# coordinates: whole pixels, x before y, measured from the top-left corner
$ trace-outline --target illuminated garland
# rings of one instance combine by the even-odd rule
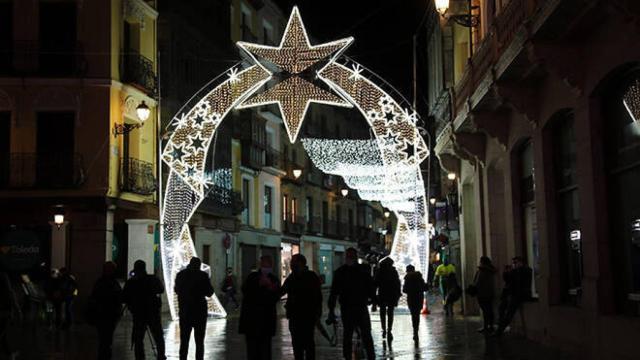
[[[272,104],[278,104],[290,141],[295,141],[310,103],[319,103],[340,106],[355,106],[367,120],[375,136],[374,140],[333,140],[303,139],[304,144],[316,166],[327,173],[343,176],[347,185],[359,191],[362,197],[379,201],[397,215],[398,223],[391,254],[398,263],[400,271],[404,271],[404,265],[413,264],[426,275],[428,271],[428,231],[424,183],[419,165],[430,153],[416,126],[417,116],[414,111],[401,107],[398,102],[367,78],[363,67],[355,62],[350,68],[335,62],[354,39],[349,38],[315,46],[310,44],[297,8],[294,8],[279,47],[275,47],[239,42],[239,46],[254,64],[242,69],[234,66],[226,73],[227,79],[203,95],[194,105],[175,117],[172,123],[174,127],[162,154],[162,160],[170,167],[161,216],[161,251],[165,284],[168,289],[172,289],[175,276],[196,254],[187,223],[205,196],[217,186],[224,188],[230,185],[230,174],[218,168],[214,173],[205,173],[206,156],[216,130],[231,110],[241,108]],[[328,85],[330,91],[317,86],[304,73],[322,62],[327,61],[316,73],[317,79]],[[222,316],[227,314],[214,295],[208,302],[210,313]],[[177,299],[172,291],[167,292],[172,317],[177,319]],[[288,76],[272,76],[285,72]],[[203,266],[204,271],[211,271],[207,266]],[[266,90],[259,92],[266,85]]]
[[[640,122],[640,79],[637,79],[628,89],[623,96],[623,103],[628,112],[631,117],[636,123]]]

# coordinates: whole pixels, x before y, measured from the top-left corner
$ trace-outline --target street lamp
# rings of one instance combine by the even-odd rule
[[[429,201],[431,205],[435,205],[437,200],[436,199],[435,197],[431,197]]]
[[[447,178],[452,181],[456,179],[456,174],[452,172],[450,172],[449,174],[448,172]]]
[[[297,179],[301,176],[302,172],[302,170],[300,169],[294,169],[292,172],[295,179]]]
[[[116,124],[113,131],[114,136],[126,134],[130,132],[135,129],[141,128],[149,117],[151,110],[143,100],[136,108],[136,114],[140,122],[135,124],[121,123],[123,124]]]
[[[389,211],[385,211],[384,213],[384,217],[387,218],[389,218],[390,214],[390,213]]]
[[[54,207],[54,223],[59,230],[63,224],[65,220],[64,213],[64,207],[60,205]]]
[[[349,190],[347,188],[343,188],[341,191],[342,196],[345,197],[348,195]]]
[[[477,9],[479,6],[472,6],[471,0],[467,0],[468,4],[468,14],[461,14],[451,15],[447,14],[449,9],[450,1],[448,0],[434,0],[435,7],[437,11],[441,16],[447,20],[451,20],[461,26],[470,28],[478,26],[480,22],[479,15],[472,15],[472,10]]]

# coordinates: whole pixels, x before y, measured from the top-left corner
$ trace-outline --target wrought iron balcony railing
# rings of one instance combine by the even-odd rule
[[[83,166],[82,155],[70,152],[68,153],[48,153],[44,154],[30,153],[13,153],[0,155],[0,187],[8,189],[71,189],[78,188],[85,182],[85,172]]]
[[[222,186],[216,185],[212,185],[207,191],[205,197],[197,210],[203,212],[213,215],[224,216],[235,216],[241,213],[244,209],[241,194],[238,192]]]
[[[0,76],[19,77],[29,76],[40,77],[81,77],[85,75],[87,70],[88,65],[84,53],[83,47],[81,43],[66,44],[56,43],[49,44],[36,41],[18,41],[8,44],[4,44],[0,46]]]
[[[130,158],[126,159],[123,159],[121,165],[121,173],[120,186],[122,191],[130,192],[142,195],[151,195],[156,191],[157,185],[152,163],[147,162],[137,159]]]
[[[283,160],[283,156],[281,152],[276,149],[267,147],[265,151],[265,166],[283,170],[285,169]]]
[[[265,166],[265,147],[264,145],[249,139],[247,140],[242,140],[242,154],[241,159],[242,165],[251,168],[255,170],[259,170]]]
[[[305,218],[302,216],[294,216],[290,213],[286,213],[286,218],[283,222],[283,232],[293,235],[302,235],[305,230]]]
[[[313,216],[307,220],[307,223],[306,232],[310,234],[316,234],[320,232],[321,230],[321,217],[317,216]]]
[[[146,92],[148,95],[153,96],[157,94],[157,80],[152,61],[134,50],[129,50],[122,54],[121,64],[121,81],[132,84],[137,87]]]

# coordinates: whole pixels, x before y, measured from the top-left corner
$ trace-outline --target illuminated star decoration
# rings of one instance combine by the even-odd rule
[[[273,104],[278,104],[289,138],[292,143],[296,141],[302,122],[311,103],[326,104],[351,108],[351,104],[341,97],[319,87],[303,77],[305,72],[326,62],[322,68],[313,73],[318,73],[341,55],[352,42],[354,38],[348,38],[318,45],[311,46],[297,7],[294,7],[283,36],[279,46],[275,47],[243,42],[238,42],[238,46],[243,50],[261,67],[272,74],[269,68],[274,67],[282,79],[272,87],[261,93],[245,101],[239,108],[243,108]]]

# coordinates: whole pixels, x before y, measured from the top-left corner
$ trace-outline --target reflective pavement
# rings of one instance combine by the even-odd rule
[[[394,338],[391,346],[383,343],[378,312],[372,313],[373,336],[378,359],[569,359],[559,353],[513,335],[507,334],[501,338],[487,338],[475,331],[481,326],[479,317],[465,317],[458,315],[446,318],[440,309],[435,309],[431,315],[421,317],[420,342],[415,346],[413,341],[410,318],[406,311],[397,309],[393,330]],[[12,337],[17,338],[21,342],[19,359],[94,359],[97,342],[94,328],[79,324],[66,331],[34,327],[25,328],[14,332]],[[226,319],[212,319],[208,322],[205,359],[245,359],[244,338],[237,333],[238,313],[233,313]],[[116,332],[114,348],[114,359],[133,359],[133,353],[130,348],[131,320],[128,315],[121,322]],[[273,339],[274,359],[294,359],[286,319],[281,318],[277,336]],[[177,324],[166,318],[165,333],[168,359],[178,359],[179,333]],[[338,347],[333,347],[317,333],[317,351],[318,359],[341,359],[340,337]],[[149,338],[147,337],[147,359],[154,359]],[[194,346],[192,339],[190,358],[193,357]]]

